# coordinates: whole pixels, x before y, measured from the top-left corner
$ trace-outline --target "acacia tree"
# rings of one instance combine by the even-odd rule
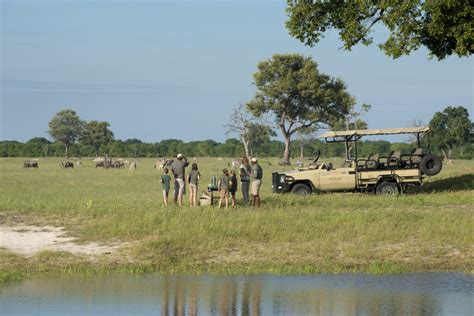
[[[303,159],[304,157],[304,149],[306,145],[312,141],[315,137],[315,133],[318,129],[317,126],[315,126],[308,128],[299,130],[296,134],[297,134],[297,139],[299,143],[300,149],[300,158]]]
[[[455,147],[460,148],[462,155],[462,150],[464,146],[472,141],[472,136],[471,131],[473,128],[473,124],[470,120],[468,110],[461,106],[455,107],[449,106],[441,112],[436,112],[429,124],[430,127],[433,132],[431,139],[432,144],[442,152],[446,159],[452,160],[452,152]]]
[[[246,157],[252,157],[254,149],[264,143],[270,141],[270,138],[276,136],[275,132],[268,126],[259,121],[247,110],[243,104],[237,104],[234,108],[230,117],[230,122],[226,125],[227,131],[227,135],[232,134],[237,134],[244,147]]]
[[[238,135],[244,147],[246,157],[250,157],[250,134],[249,132],[250,126],[253,121],[252,115],[246,110],[244,104],[239,104],[234,107],[230,117],[229,123],[225,126],[227,129],[227,135],[234,133]]]
[[[373,43],[372,28],[376,25],[383,24],[390,33],[384,43],[379,44],[380,49],[387,55],[396,58],[405,55],[423,46],[427,48],[432,56],[442,59],[453,54],[460,56],[470,56],[474,50],[474,32],[472,16],[472,5],[470,0],[442,1],[423,1],[419,0],[405,1],[377,1],[355,0],[347,1],[341,0],[329,1],[288,0],[287,12],[289,16],[286,26],[292,36],[309,46],[316,45],[328,30],[337,29],[344,49],[349,50],[356,44],[361,43],[367,46]]]
[[[84,123],[78,116],[75,111],[69,109],[58,111],[49,123],[49,133],[53,139],[61,143],[65,146],[65,155],[67,159],[69,156],[69,149],[70,145],[74,144],[81,136],[83,131]]]
[[[86,123],[82,134],[80,140],[83,144],[93,146],[96,153],[96,158],[99,154],[99,150],[102,145],[106,145],[110,143],[114,140],[114,136],[113,132],[109,129],[110,125],[108,122],[91,121]]]
[[[250,123],[248,129],[246,138],[250,140],[249,147],[250,152],[250,156],[246,157],[253,157],[258,147],[266,143],[269,143],[272,137],[276,137],[276,134],[273,129],[269,126],[263,124],[257,123]]]
[[[265,114],[272,114],[278,127],[284,136],[285,142],[284,163],[289,164],[291,155],[291,139],[293,134],[301,130],[310,128],[320,123],[328,125],[337,119],[346,116],[355,103],[355,99],[346,91],[346,86],[342,80],[333,78],[318,71],[317,64],[309,57],[305,57],[299,54],[276,54],[271,59],[258,63],[258,70],[254,75],[254,83],[258,89],[254,98],[247,103],[247,107],[257,118]]]

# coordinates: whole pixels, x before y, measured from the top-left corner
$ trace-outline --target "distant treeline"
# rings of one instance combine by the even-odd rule
[[[178,153],[182,153],[189,157],[242,157],[245,152],[243,145],[239,140],[232,138],[223,143],[211,140],[187,142],[171,139],[153,143],[145,143],[138,139],[116,140],[106,145],[102,145],[98,151],[101,156],[107,154],[112,157],[173,157]],[[24,143],[16,141],[0,141],[0,157],[64,157],[64,145],[58,142],[52,142],[45,138],[37,137]],[[358,146],[359,157],[365,157],[372,153],[379,153],[387,156],[392,150],[400,150],[404,153],[409,153],[416,145],[408,143],[391,143],[387,141],[381,140],[377,141],[359,141]],[[309,158],[316,150],[320,150],[324,157],[345,157],[345,145],[341,143],[335,144],[326,144],[318,140],[310,140],[304,146],[304,155]],[[285,144],[275,139],[257,146],[254,155],[261,157],[281,157]],[[77,157],[94,157],[97,153],[93,146],[78,143],[70,146],[70,156]],[[473,159],[474,155],[474,147],[472,143],[462,148],[454,148],[453,153],[453,158]],[[293,141],[292,157],[297,159],[301,154],[301,145],[299,141]],[[442,155],[438,150],[433,150],[435,154]]]

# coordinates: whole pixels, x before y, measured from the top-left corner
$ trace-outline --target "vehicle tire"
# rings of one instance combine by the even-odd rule
[[[391,196],[400,194],[399,193],[399,189],[396,183],[383,181],[377,186],[376,190],[376,194],[379,195]]]
[[[434,155],[429,154],[424,156],[421,160],[420,165],[420,169],[422,173],[428,176],[434,176],[438,174],[441,171],[442,167],[442,162],[440,158]]]
[[[307,185],[303,183],[299,183],[295,185],[294,185],[291,191],[292,194],[303,196],[307,196],[311,194],[311,188]]]

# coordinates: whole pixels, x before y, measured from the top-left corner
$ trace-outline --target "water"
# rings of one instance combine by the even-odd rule
[[[272,276],[268,275],[248,276],[175,276],[147,275],[139,276],[117,275],[105,278],[57,278],[51,279],[41,278],[10,284],[0,287],[0,315],[21,315],[25,314],[44,315],[210,315],[401,315],[474,315],[474,277],[463,274],[453,274],[428,273],[390,276],[376,276],[360,274],[327,275],[317,276]]]

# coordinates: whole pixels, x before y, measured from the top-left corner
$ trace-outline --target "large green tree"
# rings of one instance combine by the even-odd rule
[[[286,24],[291,35],[309,46],[316,45],[325,33],[333,29],[337,30],[342,41],[344,49],[349,50],[358,43],[369,45],[373,43],[372,32],[373,26],[383,24],[389,32],[388,38],[378,46],[388,55],[395,58],[405,55],[423,46],[427,48],[433,56],[442,59],[453,54],[460,56],[470,56],[474,50],[473,41],[474,37],[473,10],[472,2],[468,0],[433,0],[429,1],[421,0],[391,1],[369,0],[353,0],[349,1],[341,0],[322,1],[304,0],[288,0],[287,12],[290,17]]]
[[[84,126],[84,122],[78,116],[74,110],[66,109],[62,110],[55,115],[49,123],[49,133],[53,139],[63,144],[65,148],[65,155],[67,159],[69,156],[69,147],[73,144],[79,139],[82,134]]]
[[[436,112],[429,125],[434,134],[431,137],[431,143],[444,154],[446,159],[451,159],[453,149],[457,147],[461,150],[461,156],[462,154],[462,150],[464,146],[472,141],[472,134],[473,124],[470,120],[468,110],[462,106],[452,107],[454,106],[449,106],[441,112]]]
[[[276,137],[277,136],[274,130],[270,126],[263,124],[254,122],[249,124],[246,138],[250,140],[249,144],[250,156],[246,157],[254,157],[257,153],[259,147],[270,142],[272,137]]]
[[[329,125],[338,118],[346,116],[355,103],[355,99],[346,90],[346,86],[342,80],[333,78],[318,71],[317,64],[310,57],[306,57],[299,54],[276,54],[271,59],[258,63],[258,70],[254,75],[254,83],[258,89],[254,98],[247,103],[247,108],[257,117],[261,117],[266,114],[272,115],[275,119],[277,126],[281,131],[285,139],[284,163],[289,164],[291,155],[291,138],[295,132],[312,127],[316,124],[322,124]]]
[[[99,150],[101,146],[106,145],[110,143],[114,140],[114,136],[113,132],[109,129],[110,125],[108,122],[91,121],[86,123],[80,140],[82,144],[93,146],[97,157],[99,154]]]

